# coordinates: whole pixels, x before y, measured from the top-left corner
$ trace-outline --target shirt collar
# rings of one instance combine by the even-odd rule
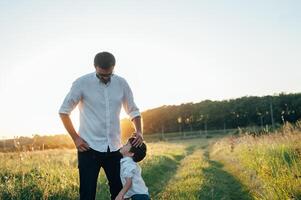
[[[123,157],[120,161],[122,163],[126,162],[133,161],[132,157],[131,157],[125,156],[127,157]]]

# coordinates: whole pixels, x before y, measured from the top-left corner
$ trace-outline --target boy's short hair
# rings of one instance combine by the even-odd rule
[[[146,145],[143,141],[142,145],[137,147],[133,146],[131,147],[130,152],[133,153],[134,153],[133,158],[133,159],[135,162],[139,162],[145,158],[147,149],[146,146]],[[128,140],[132,145],[135,138],[133,137],[129,138]]]
[[[96,55],[94,59],[94,64],[95,68],[97,66],[103,69],[107,69],[113,66],[115,66],[116,60],[115,62],[115,58],[112,53],[106,52],[101,52],[97,54]]]

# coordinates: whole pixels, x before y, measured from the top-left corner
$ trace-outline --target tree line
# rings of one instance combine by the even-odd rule
[[[267,124],[271,127],[278,127],[286,122],[294,123],[301,118],[301,93],[288,94],[283,93],[275,95],[270,95],[261,97],[255,96],[247,96],[239,98],[220,101],[215,101],[207,100],[197,103],[187,103],[179,105],[166,105],[142,112],[142,115],[144,123],[144,133],[149,134],[163,132],[190,131],[201,130],[224,129],[242,128],[243,127],[253,126],[266,127]],[[131,124],[127,119],[123,119],[122,122],[124,134],[134,130]]]
[[[205,130],[228,129],[242,128],[251,126],[264,127],[268,126],[274,128],[279,127],[286,122],[294,123],[301,118],[301,93],[287,94],[282,93],[280,94],[271,96],[271,95],[261,97],[253,96],[246,96],[241,98],[218,101],[205,100],[198,103],[184,103],[180,105],[166,105],[142,112],[144,134],[165,133],[171,132]],[[32,137],[21,137],[5,140],[0,140],[0,151],[14,151],[39,150],[61,148],[74,148],[74,145],[70,137],[66,134],[50,136],[40,136],[37,134]],[[121,119],[122,140],[126,139],[135,131],[129,119]]]

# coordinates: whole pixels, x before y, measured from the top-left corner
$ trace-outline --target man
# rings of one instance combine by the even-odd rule
[[[80,183],[80,200],[95,200],[97,181],[98,175],[101,167],[103,168],[109,183],[111,199],[115,199],[119,192],[122,188],[122,184],[120,178],[120,160],[122,156],[118,151],[122,145],[120,137],[120,124],[119,117],[122,104],[126,112],[130,117],[136,129],[134,146],[140,146],[143,142],[143,138],[141,124],[141,116],[139,110],[135,104],[132,92],[128,84],[124,78],[113,74],[115,63],[115,58],[110,52],[102,52],[95,55],[94,62],[95,72],[90,73],[83,76],[74,81],[71,88],[59,110],[60,117],[66,129],[72,138],[77,149],[78,157],[78,163]],[[78,133],[75,130],[73,124],[69,116],[71,111],[79,104],[80,118],[80,125]]]

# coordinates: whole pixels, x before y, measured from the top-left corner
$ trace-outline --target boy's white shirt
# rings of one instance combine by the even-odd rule
[[[147,194],[148,196],[148,189],[145,184],[144,180],[142,178],[141,173],[141,169],[139,165],[135,162],[133,160],[131,157],[125,157],[120,160],[120,175],[123,186],[125,185],[126,181],[125,177],[126,178],[132,178],[132,184],[130,188],[125,195],[124,198],[129,198],[134,195],[137,194]]]

